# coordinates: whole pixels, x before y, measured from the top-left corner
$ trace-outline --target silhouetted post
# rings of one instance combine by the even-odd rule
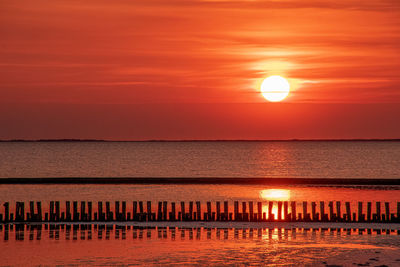
[[[308,217],[307,206],[307,202],[305,201],[303,201],[303,217],[304,221],[308,221]]]
[[[329,211],[329,221],[334,222],[332,221],[337,221],[338,219],[338,218],[334,213],[334,203],[335,202],[331,201],[328,203]],[[322,218],[323,214],[322,216],[321,214],[321,220]]]
[[[249,201],[249,217],[250,221],[254,221],[254,216],[253,205],[253,201]]]
[[[167,209],[167,201],[163,201],[163,220],[166,221],[167,221],[168,210]]]
[[[182,221],[185,221],[186,219],[185,203],[184,201],[183,201],[181,201],[181,213]]]
[[[36,217],[34,209],[34,201],[30,201],[29,203],[30,211],[30,221],[36,221]]]
[[[98,215],[97,213],[98,217],[98,220],[101,221],[105,221],[104,217],[103,216],[103,208],[102,204],[104,204],[100,201],[98,201]]]
[[[346,212],[346,217],[347,221],[349,221],[350,223],[351,219],[351,215],[350,202],[345,202]]]
[[[113,216],[111,216],[110,206],[110,202],[107,201],[106,204],[106,213],[107,219],[105,220],[110,221],[114,220],[113,219]]]
[[[152,212],[151,201],[147,201],[147,219],[148,221],[152,221]],[[123,209],[123,213],[124,215],[123,215],[125,218],[125,212],[124,210],[126,210],[126,206],[124,206],[125,202],[121,203],[123,204],[122,209]]]
[[[218,200],[216,203],[216,220],[219,221],[221,220],[220,204],[220,203]]]
[[[247,207],[246,202],[242,202],[242,215],[243,213],[242,218],[243,221],[248,221],[248,215],[246,205]]]
[[[92,221],[92,203],[90,200],[88,203],[88,215],[87,219],[88,221]]]
[[[371,202],[367,202],[367,221],[371,221],[372,208],[372,204]]]
[[[278,201],[278,221],[282,221],[282,201]]]
[[[229,209],[228,205],[228,201],[224,201],[224,219],[225,221],[229,220],[229,212],[228,207]]]
[[[268,219],[269,221],[273,221],[275,220],[274,216],[272,212],[273,206],[273,201],[269,201],[268,204]]]
[[[207,219],[205,218],[203,219],[208,221],[211,220],[211,202],[207,202]]]
[[[341,221],[342,220],[341,209],[341,203],[342,202],[338,201],[336,203],[336,211],[337,209],[336,216],[338,221]]]
[[[86,205],[85,201],[81,201],[81,211],[80,218],[81,216],[81,221],[85,221],[86,219]]]
[[[54,201],[50,201],[50,206],[49,215],[49,219],[50,221],[54,221],[55,217],[54,219],[55,215],[54,217]]]
[[[291,201],[291,207],[292,221],[297,221],[296,216],[297,212],[296,214],[296,203],[295,201]]]
[[[42,220],[42,213],[41,202],[36,202],[37,208],[37,220],[41,222]]]
[[[378,221],[381,221],[381,202],[376,202],[376,216]]]
[[[189,204],[189,218],[187,218],[191,221],[194,220],[193,213],[193,201],[190,201]]]
[[[397,202],[397,222],[400,222],[400,202]]]
[[[385,202],[385,212],[386,218],[385,218],[387,222],[390,220],[390,209],[389,202]]]
[[[288,216],[288,201],[284,201],[284,219],[285,221],[289,221]]]
[[[138,219],[138,217],[137,212],[138,214],[137,205],[137,201],[133,201],[132,212],[132,219],[133,221],[137,221]],[[159,205],[160,207],[160,203],[159,201]]]
[[[73,201],[73,221],[77,221],[79,220],[78,215],[79,217],[78,210],[78,203],[77,201]]]
[[[196,206],[197,210],[196,208],[197,214],[197,220],[200,221],[201,221],[201,203],[200,201],[196,201]]]
[[[313,221],[317,221],[316,218],[316,204],[315,202],[311,202],[312,214],[311,212],[312,219]]]
[[[145,220],[143,204],[143,201],[139,201],[139,213],[140,221],[141,221]],[[165,214],[165,221],[167,217],[167,214]]]
[[[258,221],[262,221],[262,202],[257,202],[258,217]]]
[[[60,201],[56,201],[55,204],[55,221],[60,221]]]
[[[158,207],[157,220],[160,221],[161,221],[163,216],[162,215],[162,202],[158,202]]]
[[[238,212],[239,214],[239,203],[238,201],[234,201],[234,213],[235,221],[238,221],[239,219]]]
[[[120,203],[119,201],[115,201],[115,215],[116,221],[120,221],[121,220],[120,215]]]
[[[169,220],[171,221],[175,221],[176,213],[175,206],[175,202],[172,202],[171,205],[171,211]]]
[[[327,216],[325,212],[325,203],[324,201],[320,201],[320,213],[321,221],[326,222],[324,221],[328,221],[327,218]],[[333,211],[333,203],[332,201],[332,206],[331,210]]]
[[[361,222],[365,221],[365,219],[363,213],[363,202],[358,202],[358,221]]]

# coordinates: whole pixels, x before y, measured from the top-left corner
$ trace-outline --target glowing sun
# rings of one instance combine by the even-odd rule
[[[264,79],[261,85],[261,92],[264,98],[269,101],[273,102],[277,102],[281,101],[287,97],[290,91],[290,86],[288,81],[284,78],[280,76],[271,76],[265,79]]]

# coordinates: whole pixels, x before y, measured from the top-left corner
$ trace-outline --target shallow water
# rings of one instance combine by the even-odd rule
[[[400,178],[400,142],[332,141],[292,141],[278,142],[0,142],[0,177],[286,177],[353,178],[357,177],[366,178]]]
[[[346,256],[352,253],[363,253],[372,255],[376,259],[372,264],[383,259],[396,263],[396,259],[400,257],[400,239],[396,231],[369,232],[356,229],[341,230],[337,229],[281,229],[277,228],[249,229],[232,228],[228,229],[212,228],[178,228],[174,227],[142,228],[138,227],[89,225],[83,226],[50,225],[47,229],[43,226],[27,227],[13,226],[13,229],[3,227],[0,231],[0,257],[4,265],[82,265],[92,264],[101,265],[200,265],[242,264],[249,265],[277,265],[282,266],[299,265],[324,265],[323,262],[335,263],[337,257]],[[351,259],[356,262],[362,259]]]

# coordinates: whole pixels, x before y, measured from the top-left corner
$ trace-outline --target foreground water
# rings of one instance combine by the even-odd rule
[[[385,142],[349,141],[288,141],[286,142],[0,142],[0,177],[183,177],[287,177],[350,178],[360,177],[365,178],[400,178],[400,142],[390,141]]]
[[[240,228],[210,228],[198,227],[194,228],[156,227],[151,228],[110,225],[72,225],[28,226],[9,226],[0,228],[0,256],[2,265],[56,265],[60,266],[83,265],[96,265],[107,266],[124,265],[220,265],[224,264],[290,266],[326,266],[326,264],[344,264],[348,266],[360,264],[368,264],[358,266],[376,266],[380,265],[395,266],[400,263],[400,240],[396,231],[383,231],[379,230],[363,231],[356,229],[320,229]]]

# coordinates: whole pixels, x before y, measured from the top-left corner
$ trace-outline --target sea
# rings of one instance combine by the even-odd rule
[[[327,266],[331,265],[348,266],[400,266],[400,227],[391,230],[373,229],[369,233],[352,227],[327,229],[289,228],[242,225],[238,228],[233,224],[210,226],[206,222],[188,227],[170,226],[137,227],[113,224],[103,228],[94,224],[78,227],[65,225],[36,227],[27,225],[0,225],[0,266],[56,265],[63,266],[75,266],[98,265],[105,266],[216,265]],[[115,177],[166,178],[170,177],[189,178],[225,177],[236,178],[347,178],[400,179],[400,141],[250,141],[140,142],[51,141],[47,142],[0,142],[0,178],[33,178],[50,177],[54,178]],[[300,206],[303,201],[348,201],[355,210],[358,202],[378,201],[390,203],[390,212],[397,213],[396,205],[400,200],[400,187],[380,185],[295,185],[275,186],[271,185],[183,184],[0,184],[0,214],[3,202],[30,201],[34,200],[46,203],[53,200],[66,201],[127,201],[129,210],[133,200],[178,202],[183,201],[229,201],[230,205],[235,201],[296,201]]]

